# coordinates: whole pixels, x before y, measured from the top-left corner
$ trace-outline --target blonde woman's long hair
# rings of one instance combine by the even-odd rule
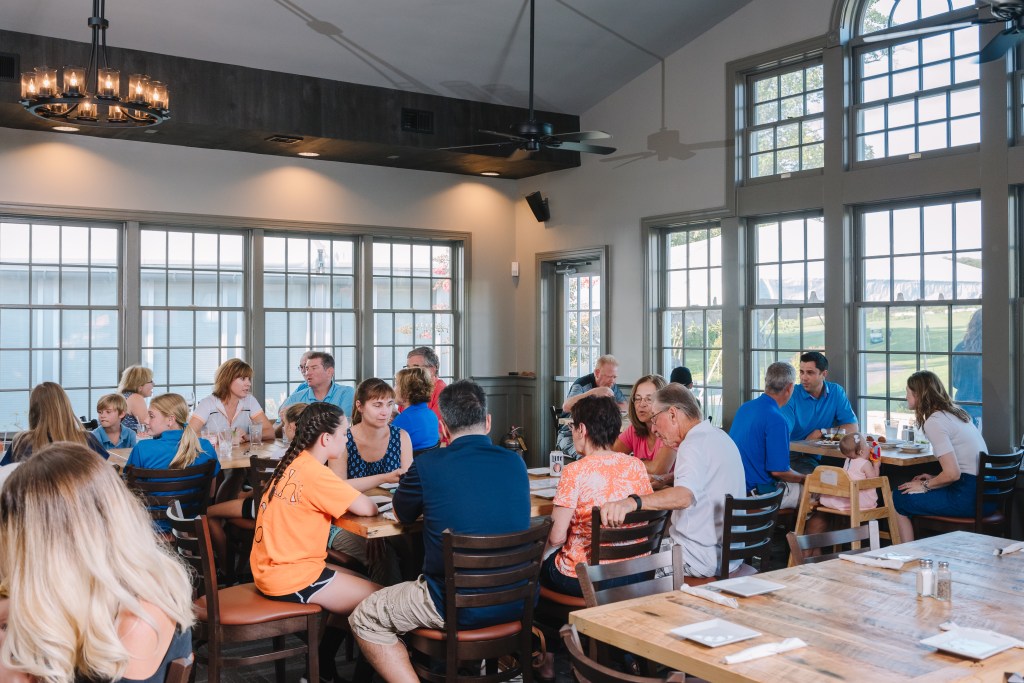
[[[29,429],[16,435],[12,447],[12,458],[16,462],[26,458],[32,453],[52,442],[65,441],[87,445],[87,433],[75,413],[69,398],[60,385],[52,382],[44,382],[34,387],[30,395],[28,419]]]
[[[914,373],[907,379],[907,387],[913,393],[916,400],[915,417],[918,426],[922,427],[928,418],[936,412],[942,411],[947,412],[966,423],[971,422],[970,415],[964,410],[953,403],[942,382],[934,372],[923,370]]]
[[[122,393],[127,392],[138,392],[141,387],[149,382],[153,381],[153,371],[146,367],[139,365],[134,365],[126,368],[123,372],[119,382],[118,391]]]
[[[150,403],[150,409],[173,418],[183,433],[175,456],[169,464],[170,469],[179,469],[191,466],[201,452],[198,436],[188,423],[189,413],[187,403],[181,395],[173,393],[167,393],[152,399]]]
[[[184,630],[193,625],[191,580],[184,566],[154,535],[149,514],[121,481],[112,467],[85,447],[65,442],[46,446],[12,473],[0,492],[0,578],[10,597],[6,637],[0,650],[0,664],[48,683],[67,683],[78,675],[97,680],[122,679],[130,658],[118,632],[118,615],[129,612],[156,629],[151,616],[143,609],[142,602],[153,604]]]

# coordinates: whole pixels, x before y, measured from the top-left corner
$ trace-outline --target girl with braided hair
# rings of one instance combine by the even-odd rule
[[[341,479],[325,465],[327,461],[343,457],[346,451],[347,420],[340,408],[328,403],[313,403],[304,409],[298,420],[294,438],[274,472],[258,505],[251,561],[254,583],[261,593],[271,599],[293,602],[319,604],[327,611],[347,617],[362,600],[381,587],[349,571],[326,563],[327,543],[331,522],[347,512],[365,516],[378,515],[377,507],[371,500]],[[328,645],[326,636],[320,650],[330,658],[320,663],[332,665],[325,672],[333,671],[333,652],[337,647],[336,642]]]

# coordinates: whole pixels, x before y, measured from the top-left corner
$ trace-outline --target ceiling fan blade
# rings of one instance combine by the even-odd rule
[[[578,141],[610,138],[611,135],[602,131],[579,131],[575,132],[555,134],[547,137],[559,140]]]
[[[522,161],[530,158],[533,154],[533,152],[526,149],[520,147],[515,149],[512,154],[509,154],[508,161]]]
[[[593,145],[569,141],[559,142],[545,146],[555,149],[560,149],[570,151],[583,152],[607,155],[615,152],[616,148]]]
[[[442,148],[436,148],[440,151],[461,150],[475,148],[498,147],[505,146],[511,144],[510,142],[498,142],[496,143],[488,143],[469,145],[448,147]]]
[[[885,41],[901,38],[953,30],[965,28],[982,23],[992,23],[993,20],[977,20],[973,21],[966,21],[949,24],[943,24],[928,26],[922,26],[917,28],[900,31],[894,31],[882,33],[874,33],[862,37],[863,43],[869,43]]]
[[[1013,27],[1003,31],[989,42],[979,53],[978,58],[979,63],[984,63],[994,61],[1002,57],[1019,43],[1024,41],[1024,35],[1018,27]]]
[[[488,130],[481,129],[477,131],[482,133],[510,139],[519,142],[527,142],[528,139],[520,136],[507,133],[500,132]]]

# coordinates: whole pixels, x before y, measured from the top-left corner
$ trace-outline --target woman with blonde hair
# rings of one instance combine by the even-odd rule
[[[253,371],[252,367],[240,359],[234,358],[226,361],[219,366],[215,376],[213,393],[200,401],[196,406],[190,421],[192,427],[197,433],[204,428],[217,433],[232,429],[236,432],[235,443],[249,441],[249,424],[258,424],[262,426],[263,438],[272,441],[275,437],[273,424],[268,419],[259,403],[251,394]]]
[[[33,388],[29,398],[28,430],[18,433],[6,450],[0,465],[6,465],[28,459],[31,455],[49,443],[63,441],[81,444],[105,459],[110,456],[95,436],[84,428],[80,420],[75,414],[69,398],[60,385],[52,382],[44,382]]]
[[[906,397],[908,408],[914,411],[917,424],[922,428],[942,469],[938,475],[922,474],[899,486],[900,493],[893,496],[893,503],[899,515],[897,520],[901,537],[904,542],[914,540],[912,517],[919,515],[937,515],[961,517],[974,517],[976,502],[976,481],[980,452],[989,452],[986,443],[967,412],[953,403],[941,381],[935,373],[928,371],[917,371],[907,379]]]
[[[152,369],[139,365],[134,365],[125,368],[120,379],[118,390],[126,400],[128,407],[128,412],[122,420],[122,426],[134,432],[138,432],[141,425],[148,425],[148,417],[146,399],[152,397],[154,386]]]
[[[9,477],[0,494],[0,577],[7,596],[0,604],[6,627],[0,634],[0,673],[52,683],[80,680],[163,681],[170,661],[191,654],[192,590],[186,569],[154,535],[146,511],[117,477],[115,470],[78,444],[58,443],[42,448]]]
[[[411,367],[397,371],[395,387],[395,400],[402,410],[392,421],[392,426],[400,428],[409,434],[414,456],[423,451],[439,445],[439,421],[436,414],[431,410],[428,403],[433,393],[434,382],[427,369],[419,367]]]
[[[655,488],[660,488],[665,484],[675,459],[675,450],[665,445],[652,431],[649,424],[653,414],[654,397],[658,390],[664,388],[667,384],[664,378],[657,374],[650,374],[637,379],[630,392],[627,409],[630,424],[616,439],[612,449],[617,452],[631,454],[642,461],[651,478]]]

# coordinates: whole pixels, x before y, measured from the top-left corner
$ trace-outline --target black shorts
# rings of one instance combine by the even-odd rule
[[[256,508],[257,504],[254,498],[250,496],[247,500],[243,501],[242,514],[241,513],[242,519],[255,520],[256,516]]]
[[[334,578],[336,571],[328,568],[325,568],[317,579],[312,582],[309,586],[298,591],[279,596],[264,595],[269,599],[278,601],[308,604],[313,596],[323,588]]]

